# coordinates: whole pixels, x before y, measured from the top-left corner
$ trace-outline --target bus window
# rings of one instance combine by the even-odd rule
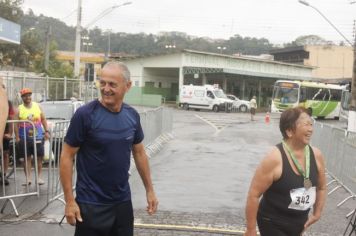
[[[340,101],[341,99],[342,90],[331,89],[330,91],[331,93],[331,100],[334,101]]]
[[[299,89],[295,88],[276,87],[275,86],[274,97],[275,98],[280,99],[280,102],[283,103],[294,103],[298,101],[298,90]]]

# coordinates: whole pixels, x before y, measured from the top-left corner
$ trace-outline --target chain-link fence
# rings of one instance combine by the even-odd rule
[[[32,95],[32,99],[37,102],[47,100],[60,100],[65,99],[74,98],[82,100],[86,102],[90,101],[98,97],[99,92],[96,87],[94,82],[89,82],[77,79],[62,78],[40,77],[26,73],[16,72],[10,72],[0,71],[0,77],[4,78],[4,83],[6,87],[7,93],[10,100],[17,104],[21,103],[20,95],[19,93],[21,89],[25,87],[29,88],[33,91]]]

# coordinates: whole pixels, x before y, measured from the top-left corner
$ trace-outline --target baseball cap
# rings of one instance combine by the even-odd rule
[[[32,94],[32,90],[29,88],[23,88],[20,92],[21,96],[25,95],[26,94]]]

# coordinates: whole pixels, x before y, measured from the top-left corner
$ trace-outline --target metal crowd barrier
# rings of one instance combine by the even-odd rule
[[[1,213],[3,213],[9,201],[17,217],[19,215],[14,199],[17,198],[32,196],[39,196],[40,192],[38,180],[39,180],[38,175],[37,154],[36,143],[36,139],[30,140],[26,140],[26,135],[24,135],[24,150],[21,152],[24,153],[24,157],[20,157],[18,153],[20,149],[19,145],[16,141],[16,138],[14,134],[15,126],[16,125],[20,124],[32,126],[33,130],[35,130],[35,125],[30,121],[11,120],[6,122],[12,131],[10,135],[11,135],[9,150],[5,153],[4,150],[0,150],[1,152],[1,176],[0,174],[1,180],[0,185],[2,189],[0,196],[0,200],[5,200],[1,209]],[[27,150],[27,146],[32,143],[34,151],[33,159],[34,163],[34,169],[35,177],[34,188],[29,184],[29,180],[22,169],[17,170],[19,166],[24,166],[27,170],[27,160],[32,157],[28,155]],[[7,155],[8,165],[8,171],[5,176],[5,156],[3,155]],[[21,163],[22,161],[22,165],[18,165]],[[9,184],[6,184],[7,180]]]
[[[328,194],[329,195],[341,188],[344,188],[350,195],[337,204],[338,207],[342,205],[348,200],[356,198],[356,149],[356,133],[351,132],[326,124],[315,122],[314,131],[312,138],[312,144],[321,150],[325,158],[327,172],[333,178],[327,185],[337,184]],[[353,212],[351,212],[347,214],[348,218]]]
[[[59,201],[65,204],[63,197],[63,191],[62,186],[60,180],[59,171],[60,157],[63,144],[64,140],[70,121],[66,120],[67,121],[59,121],[52,124],[50,128],[50,132],[49,147],[46,154],[48,157],[48,185],[47,198],[47,202],[46,206],[41,210],[43,210],[51,203],[55,201]],[[73,173],[73,188],[74,190],[76,177],[75,170],[75,166],[74,164]]]

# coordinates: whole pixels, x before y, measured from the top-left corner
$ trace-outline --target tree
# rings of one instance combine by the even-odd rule
[[[295,40],[290,43],[284,44],[285,47],[297,46],[312,45],[323,45],[328,44],[328,41],[327,41],[323,38],[317,35],[303,35],[305,36],[300,36],[295,39]]]
[[[13,22],[18,23],[22,16],[23,16],[23,12],[21,8],[23,3],[23,0],[1,0],[0,3],[0,16],[3,18]]]

